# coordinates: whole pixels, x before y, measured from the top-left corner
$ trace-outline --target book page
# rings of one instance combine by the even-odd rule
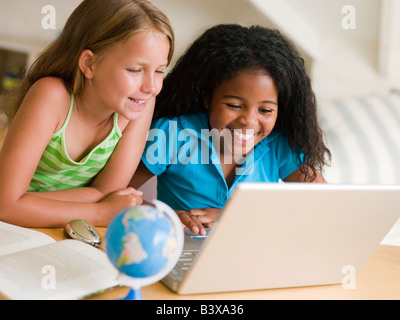
[[[40,232],[32,230],[1,222],[0,223],[0,256],[10,253],[27,249],[43,245],[44,244],[55,242],[51,237]]]
[[[74,240],[64,240],[39,247],[6,255],[0,257],[0,292],[9,299],[76,299],[118,285],[116,278],[118,273],[109,261],[105,253],[87,244]]]

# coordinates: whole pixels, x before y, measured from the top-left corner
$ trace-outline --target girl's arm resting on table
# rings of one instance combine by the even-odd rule
[[[118,153],[110,159],[113,169],[121,163],[131,168],[122,168],[114,175],[108,164],[99,175],[102,179],[94,181],[93,189],[88,189],[80,195],[79,201],[72,201],[72,195],[75,191],[60,191],[56,193],[49,193],[50,199],[44,193],[40,196],[27,193],[28,186],[41,156],[52,135],[64,123],[70,102],[70,96],[59,79],[51,78],[45,78],[40,80],[30,89],[9,129],[0,154],[0,220],[7,222],[30,227],[46,227],[63,226],[70,220],[79,216],[82,219],[86,219],[95,225],[106,225],[118,212],[127,207],[141,203],[142,200],[132,193],[132,189],[125,189],[139,161],[144,143],[137,146],[140,137],[144,139],[147,132],[139,132],[126,128],[127,134],[120,141],[126,140],[117,146]],[[136,149],[137,153],[129,151],[124,153],[128,143],[133,141],[131,134],[139,134],[133,148],[131,144],[129,149]],[[142,129],[150,126],[152,107],[147,111],[146,124],[137,125]],[[97,197],[104,199],[94,204],[90,201]],[[125,156],[130,157],[124,161],[117,161]],[[92,198],[85,201],[85,196]],[[126,176],[120,176],[127,172]]]
[[[75,202],[98,202],[102,201],[105,197],[105,195],[97,189],[92,187],[84,187],[80,188],[76,188],[65,190],[56,191],[36,192],[29,192],[25,193],[33,196],[55,200]],[[127,194],[128,193],[141,197],[143,192],[136,190],[132,188],[126,188],[119,191],[125,190]]]
[[[55,200],[75,202],[96,202],[100,201],[104,198],[104,194],[96,188],[88,187],[84,187],[80,188],[77,188],[65,190],[54,191],[32,192],[27,192],[27,194],[34,196]]]
[[[68,222],[73,219],[84,219],[96,226],[107,226],[113,217],[125,208],[141,204],[141,198],[132,194],[125,190],[120,190],[106,197],[103,201],[95,203],[85,202],[75,202],[55,200],[34,196],[30,194],[26,194],[16,201],[2,201],[0,208],[0,220],[9,223],[26,227],[62,227]]]

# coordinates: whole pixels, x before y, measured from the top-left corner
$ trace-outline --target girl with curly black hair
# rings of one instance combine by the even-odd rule
[[[331,156],[324,142],[323,134],[318,122],[316,99],[302,59],[295,47],[278,31],[258,26],[247,27],[234,24],[222,24],[209,29],[192,44],[165,79],[163,89],[158,97],[151,131],[142,161],[131,183],[132,187],[138,187],[154,175],[158,175],[158,198],[177,210],[183,223],[195,233],[204,233],[204,228],[211,225],[238,182],[326,182],[320,173]],[[219,133],[219,139],[215,139],[215,132]],[[203,148],[205,142],[210,148]],[[209,144],[210,136],[214,140]]]

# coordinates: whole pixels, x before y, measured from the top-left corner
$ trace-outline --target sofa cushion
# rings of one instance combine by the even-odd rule
[[[325,132],[328,147],[331,151],[332,155],[331,167],[327,167],[323,175],[329,183],[372,184],[400,184],[400,92],[377,96],[368,96],[332,101],[321,105],[319,110],[322,127]]]

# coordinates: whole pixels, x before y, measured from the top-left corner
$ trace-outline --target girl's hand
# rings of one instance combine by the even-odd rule
[[[203,208],[201,209],[191,209],[186,211],[182,210],[178,210],[176,211],[183,225],[186,227],[194,234],[206,235],[206,231],[205,228],[210,228],[216,220],[219,214],[221,209],[213,208]]]
[[[131,207],[140,205],[144,202],[141,196],[144,194],[142,192],[134,189],[135,188],[127,187],[129,188],[122,189],[114,192],[104,198],[100,202],[104,209],[102,210],[103,214],[101,216],[102,223],[99,224],[107,226],[114,217],[116,215],[125,209]]]

